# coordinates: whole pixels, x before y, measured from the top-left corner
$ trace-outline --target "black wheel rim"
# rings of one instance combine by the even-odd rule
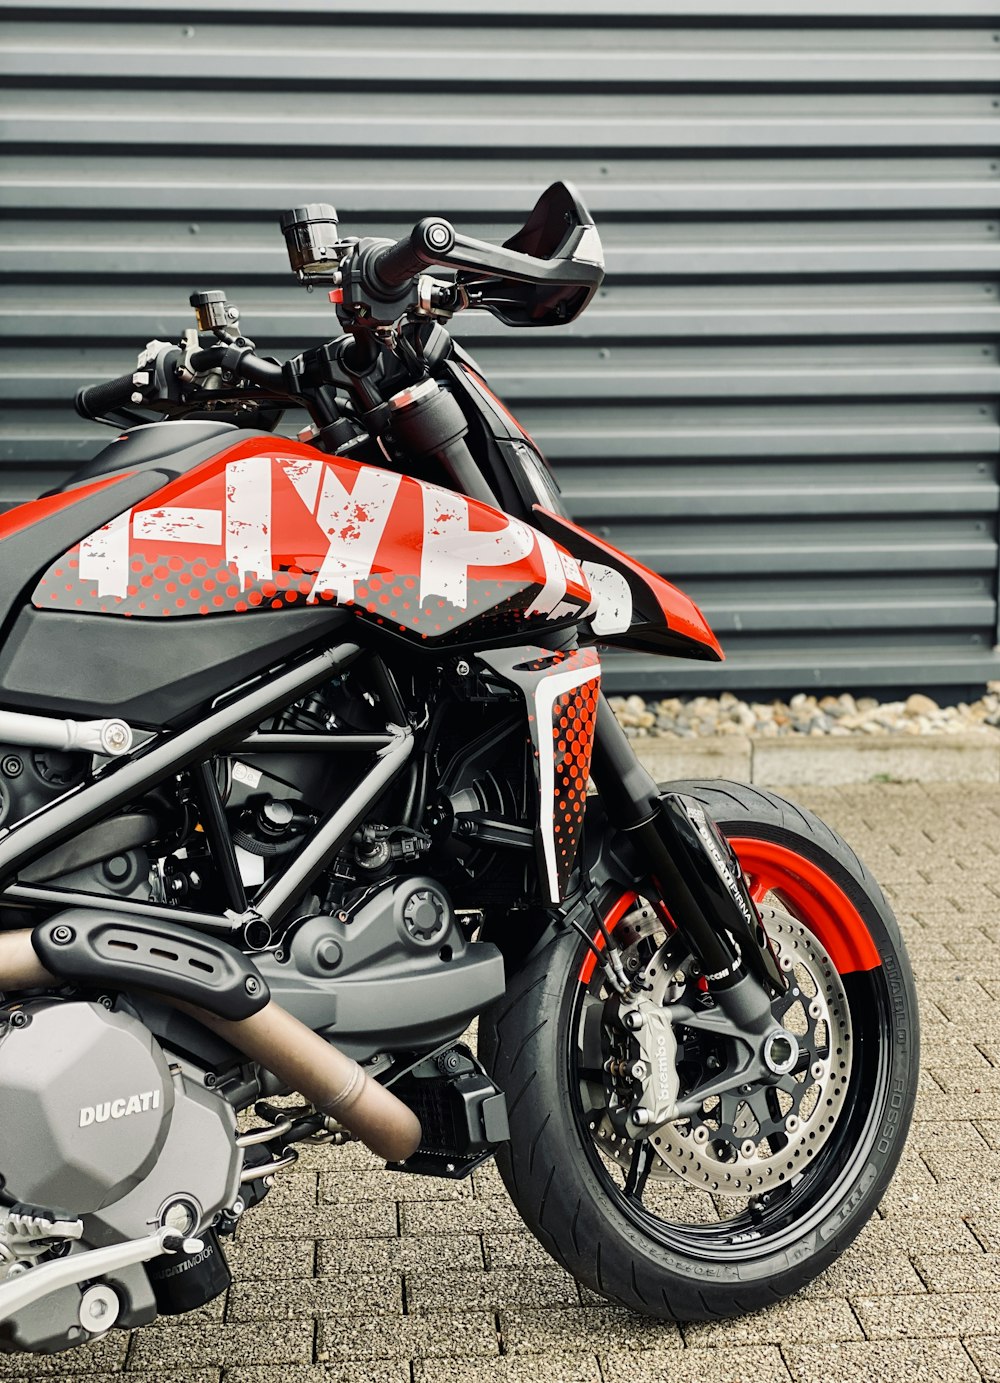
[[[784,1185],[753,1198],[727,1217],[724,1197],[709,1197],[719,1218],[701,1223],[666,1218],[651,1208],[650,1173],[655,1173],[658,1158],[648,1141],[635,1143],[627,1162],[614,1169],[601,1153],[593,1135],[593,1113],[584,1104],[585,1081],[579,1061],[581,1023],[588,996],[601,991],[603,973],[597,966],[589,982],[576,984],[567,1029],[567,1073],[577,1132],[600,1188],[627,1221],[655,1242],[685,1257],[719,1261],[761,1258],[788,1248],[829,1215],[856,1179],[877,1140],[889,1093],[892,1019],[891,998],[883,968],[841,976],[854,1032],[854,1061],[845,1102],[827,1143],[803,1172]],[[709,1196],[691,1186],[695,1195]],[[586,954],[581,942],[580,958]],[[808,917],[798,916],[808,926]]]

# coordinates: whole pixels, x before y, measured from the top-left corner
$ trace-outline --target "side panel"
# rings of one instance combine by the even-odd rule
[[[50,565],[31,597],[36,608],[150,618],[241,614],[321,604],[352,606],[364,617],[420,640],[452,642],[503,637],[581,615],[592,599],[577,562],[549,538],[519,520],[447,490],[343,458],[329,458],[301,444],[256,437],[233,446],[115,518]]]
[[[679,589],[633,559],[562,516],[536,505],[533,512],[536,523],[557,541],[565,545],[582,563],[584,572],[598,602],[593,627],[603,642],[621,647],[704,660],[723,661],[725,655],[698,606]],[[604,628],[600,620],[606,609],[610,613]]]
[[[321,613],[300,609],[280,617],[276,613],[255,622],[232,620],[220,623],[199,620],[176,622],[168,631],[153,622],[131,622],[102,615],[40,612],[27,605],[18,615],[0,649],[0,706],[29,712],[78,717],[118,715],[138,725],[160,727],[194,715],[226,691],[325,638],[344,638],[360,632],[348,611],[326,607]]]
[[[586,810],[586,800],[601,675],[600,659],[594,648],[559,653],[528,646],[478,654],[482,661],[506,681],[518,687],[525,699],[536,764],[539,808],[537,835],[539,874],[547,901],[554,904],[563,900],[573,870]]]

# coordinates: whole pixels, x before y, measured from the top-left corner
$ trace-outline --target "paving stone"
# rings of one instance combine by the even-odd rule
[[[558,1353],[581,1348],[603,1352],[621,1350],[638,1351],[651,1348],[683,1347],[680,1331],[675,1324],[642,1318],[620,1307],[605,1306],[533,1311],[505,1311],[500,1314],[501,1339],[508,1354],[546,1354],[551,1350]]]
[[[130,1369],[159,1371],[182,1370],[186,1365],[203,1366],[265,1365],[273,1368],[286,1364],[312,1363],[314,1330],[312,1321],[290,1321],[275,1325],[258,1321],[251,1324],[228,1324],[224,1326],[180,1326],[168,1331],[138,1331],[134,1337],[129,1361]]]
[[[933,1174],[922,1155],[918,1154],[917,1150],[907,1146],[902,1155],[895,1171],[893,1184],[898,1188],[919,1188],[933,1186],[939,1179]]]
[[[793,1345],[782,1350],[795,1383],[896,1383],[979,1383],[979,1373],[957,1342],[930,1339],[913,1341],[845,1343],[834,1346],[804,1347]]]
[[[967,1120],[970,1110],[968,1102],[964,1104],[953,1095],[940,1090],[935,1091],[931,1085],[924,1084],[917,1100],[914,1115],[914,1123],[943,1124],[949,1122]],[[1000,1121],[1000,1092],[975,1095],[975,1120]]]
[[[975,1126],[987,1144],[994,1150],[1000,1150],[1000,1120],[982,1119],[976,1118]]]
[[[913,1262],[915,1268],[932,1293],[952,1293],[970,1289],[977,1292],[992,1290],[1000,1294],[1000,1256],[979,1252],[950,1253],[931,1255],[915,1255]]]
[[[501,1178],[495,1162],[490,1161],[474,1172],[471,1179],[473,1186],[474,1194],[477,1199],[487,1199],[492,1198],[509,1199],[509,1194]]]
[[[847,1297],[854,1293],[875,1296],[926,1292],[925,1285],[906,1253],[899,1245],[893,1222],[876,1219],[865,1226],[858,1238],[836,1261],[798,1294],[803,1298]]]
[[[315,1254],[315,1245],[311,1239],[263,1239],[258,1238],[225,1242],[226,1257],[235,1281],[266,1280],[312,1276]]]
[[[842,1298],[814,1299],[797,1296],[746,1317],[732,1320],[689,1323],[683,1326],[685,1342],[692,1346],[758,1344],[812,1341],[821,1343],[863,1339],[863,1332],[847,1300]]]
[[[853,1298],[852,1303],[868,1339],[905,1339],[988,1334],[997,1328],[997,1297],[991,1293],[966,1291],[957,1293],[935,1293],[926,1295],[891,1298]]]
[[[124,1366],[129,1343],[127,1332],[113,1331],[101,1339],[70,1351],[54,1355],[0,1354],[0,1378],[77,1374],[86,1375],[91,1381],[94,1375],[113,1375]]]
[[[227,1321],[239,1322],[298,1319],[340,1313],[402,1314],[403,1306],[399,1280],[395,1273],[388,1272],[377,1276],[367,1276],[287,1280],[272,1284],[256,1282],[237,1283],[231,1288]]]
[[[972,1337],[964,1342],[964,1348],[971,1357],[982,1378],[984,1383],[1000,1383],[1000,1334],[989,1336]]]
[[[395,1203],[358,1202],[336,1206],[294,1206],[269,1208],[266,1201],[246,1214],[237,1233],[240,1242],[277,1235],[283,1238],[339,1238],[397,1236],[397,1211]]]
[[[426,1238],[337,1240],[319,1241],[317,1245],[317,1275],[349,1273],[386,1272],[400,1273],[419,1269],[482,1271],[484,1267],[482,1244],[477,1234],[430,1236]]]
[[[515,1357],[502,1357],[486,1362],[466,1360],[418,1360],[414,1362],[413,1383],[539,1383],[537,1362],[523,1356]],[[553,1354],[546,1354],[544,1365],[545,1383],[601,1383],[601,1372],[596,1356],[589,1354]]]
[[[217,1369],[198,1370],[194,1372],[187,1370],[172,1373],[158,1371],[154,1373],[134,1371],[130,1369],[123,1375],[75,1375],[89,1383],[110,1383],[110,1380],[119,1380],[124,1376],[129,1383],[218,1383],[222,1376],[222,1371]]]
[[[989,1253],[994,1254],[1000,1254],[1000,1212],[989,1213],[980,1211],[974,1211],[968,1217],[967,1224],[979,1246]]]
[[[372,1365],[357,1362],[320,1364],[303,1368],[283,1369],[278,1380],[273,1370],[264,1368],[226,1369],[224,1383],[412,1383],[409,1365],[404,1361],[381,1360]]]
[[[498,1200],[480,1201],[474,1200],[454,1203],[414,1202],[400,1206],[401,1227],[403,1235],[430,1234],[444,1235],[509,1231],[524,1227],[511,1202]]]
[[[995,1185],[987,1182],[959,1185],[949,1183],[932,1187],[902,1187],[893,1182],[886,1191],[879,1208],[883,1217],[894,1221],[897,1229],[908,1223],[924,1226],[953,1223],[977,1213],[989,1215],[1000,1211],[1000,1196]]]
[[[550,1266],[554,1261],[551,1256],[534,1236],[527,1232],[514,1234],[484,1234],[483,1245],[487,1263],[491,1268]]]
[[[908,1146],[921,1155],[928,1153],[939,1153],[952,1151],[973,1153],[984,1152],[992,1146],[988,1138],[977,1125],[971,1121],[952,1122],[935,1126],[929,1123],[914,1123],[909,1136]]]
[[[576,1283],[567,1272],[553,1264],[549,1267],[529,1270],[513,1269],[497,1269],[475,1273],[464,1271],[407,1273],[405,1280],[407,1309],[411,1314],[479,1307],[497,1310],[504,1308],[520,1309],[553,1306],[578,1305],[580,1300]]]
[[[951,1069],[958,1067],[978,1069],[989,1069],[990,1063],[976,1044],[977,1032],[971,1027],[948,1023],[945,1027],[933,1028],[921,1037],[921,1060],[925,1067]]]
[[[443,1357],[463,1360],[468,1357],[491,1357],[499,1354],[495,1317],[492,1312],[472,1311],[451,1315],[388,1317],[341,1317],[320,1321],[317,1342],[317,1360],[356,1360]]]
[[[319,1204],[333,1204],[372,1201],[452,1201],[472,1198],[473,1190],[470,1180],[457,1181],[378,1170],[321,1173],[319,1180]],[[985,1060],[977,1053],[985,1066]]]
[[[22,1372],[1,1376],[19,1379],[46,1378],[58,1378],[61,1383],[120,1383],[123,1378],[129,1383],[220,1383],[221,1369],[184,1370],[179,1372],[135,1372],[130,1370],[126,1373],[60,1372],[43,1371],[36,1366],[36,1360],[41,1360],[46,1356],[32,1356],[20,1355],[13,1358],[19,1359]],[[64,1368],[79,1367],[79,1363],[73,1364],[73,1350],[67,1355],[54,1357],[62,1359]]]
[[[741,1347],[733,1352],[704,1348],[688,1348],[678,1355],[675,1351],[651,1349],[636,1353],[612,1351],[599,1356],[604,1383],[661,1383],[706,1383],[707,1379],[719,1383],[789,1383],[790,1375],[778,1348],[773,1346]]]
[[[981,1181],[1000,1182],[1000,1153],[985,1148],[981,1151],[951,1150],[936,1152],[924,1152],[923,1158],[937,1182],[952,1181],[967,1184]]]
[[[976,1101],[976,1110],[980,1096],[1000,1096],[1000,1069],[988,1067],[984,1069],[972,1071],[964,1069],[932,1068],[935,1080],[940,1083],[946,1092],[958,1101],[965,1102]],[[966,1117],[969,1111],[969,1104],[965,1103]]]
[[[969,1031],[969,1017],[991,1006],[993,998],[977,979],[967,973],[967,967],[962,966],[950,971],[939,973],[928,980],[918,979],[917,986],[918,998],[922,1001],[925,997],[942,1011],[949,1022],[963,1027]]]

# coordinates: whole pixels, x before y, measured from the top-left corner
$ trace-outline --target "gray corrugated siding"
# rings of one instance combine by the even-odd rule
[[[190,288],[223,285],[242,308],[244,328],[267,350],[287,353],[336,330],[323,296],[307,297],[289,277],[276,215],[301,200],[334,200],[346,232],[399,234],[423,213],[440,212],[483,237],[509,234],[552,177],[575,179],[597,217],[608,253],[607,286],[583,319],[560,332],[519,334],[468,314],[459,331],[554,462],[575,516],[686,588],[702,605],[731,655],[723,670],[635,657],[618,664],[617,685],[641,689],[975,684],[997,675],[1000,118],[1000,21],[995,0],[703,0],[605,5],[565,0],[344,4],[329,0],[218,0],[190,11],[162,3],[63,4],[5,10],[1,262],[11,281],[0,308],[0,498],[7,503],[36,495],[97,449],[105,434],[76,420],[68,403],[78,385],[122,372],[146,338],[173,336],[189,323]]]

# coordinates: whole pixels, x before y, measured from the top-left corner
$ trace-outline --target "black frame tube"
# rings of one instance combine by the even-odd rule
[[[212,760],[204,760],[193,765],[192,770],[203,818],[203,825],[214,862],[219,872],[225,891],[228,907],[239,914],[247,908],[247,899],[227,823]]]

